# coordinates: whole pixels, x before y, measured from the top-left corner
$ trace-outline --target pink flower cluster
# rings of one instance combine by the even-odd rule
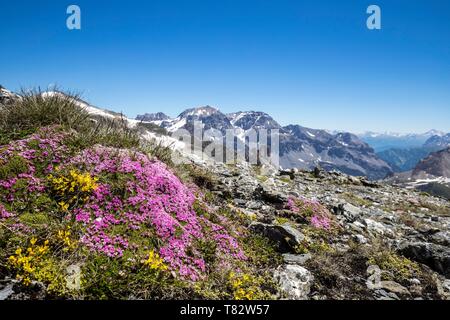
[[[0,220],[8,219],[9,218],[13,216],[13,214],[7,211],[4,206],[0,203]]]
[[[286,208],[296,213],[302,214],[309,218],[311,225],[317,228],[328,230],[331,228],[330,214],[328,210],[316,200],[302,197],[300,198],[289,198],[287,203]]]
[[[80,199],[76,207],[71,209],[66,218],[80,224],[82,231],[80,242],[93,251],[115,258],[123,256],[126,250],[133,252],[137,247],[142,245],[142,239],[149,238],[147,247],[156,246],[160,255],[169,268],[182,277],[195,281],[202,277],[206,267],[200,243],[207,241],[215,241],[216,253],[220,263],[232,263],[233,259],[247,259],[236,239],[221,225],[216,224],[197,214],[194,208],[194,201],[202,201],[195,188],[184,185],[161,161],[153,160],[142,153],[98,146],[85,150],[73,158],[69,157],[70,153],[64,142],[66,135],[54,127],[44,128],[37,133],[25,139],[0,147],[0,163],[7,163],[15,156],[19,156],[26,161],[26,172],[0,181],[0,202],[14,204],[16,200],[23,200],[25,194],[47,193],[46,182],[47,176],[55,170],[55,166],[59,166],[62,172],[66,169],[74,169],[82,173],[89,172],[92,178],[97,178],[96,187],[88,199]],[[0,219],[5,219],[14,215],[0,205]],[[29,227],[11,220],[15,229],[24,231]],[[133,242],[137,233],[141,233],[140,243]]]
[[[330,223],[330,219],[326,216],[315,215],[311,217],[311,224],[315,227],[321,229],[329,230],[331,226]]]
[[[67,165],[76,167],[80,170],[90,172],[92,176],[102,177],[108,176],[112,179],[117,176],[126,177],[125,189],[120,195],[107,184],[100,183],[89,201],[81,208],[74,210],[73,215],[75,220],[85,225],[87,230],[81,241],[89,247],[112,257],[121,256],[124,250],[129,247],[129,239],[124,235],[113,237],[109,235],[115,226],[125,226],[130,230],[139,230],[146,226],[151,226],[156,236],[160,239],[162,244],[159,249],[159,254],[172,269],[177,271],[181,276],[196,280],[206,269],[205,263],[200,251],[194,246],[195,242],[206,238],[206,230],[212,232],[210,236],[217,244],[220,256],[226,254],[239,259],[245,258],[237,242],[224,228],[198,216],[194,210],[193,205],[196,198],[192,190],[182,183],[163,163],[150,159],[142,153],[97,146],[91,149],[86,150],[71,160]]]
[[[0,192],[2,188],[7,191],[3,200],[12,203],[15,199],[15,195],[19,190],[15,189],[19,182],[25,182],[26,186],[24,191],[29,193],[38,192],[43,192],[45,188],[43,181],[35,175],[38,166],[40,167],[44,166],[44,174],[53,170],[53,166],[59,164],[67,154],[67,148],[62,142],[66,135],[58,132],[53,127],[41,129],[38,133],[32,135],[28,138],[16,141],[5,146],[0,146],[0,163],[8,163],[12,157],[17,156],[21,157],[26,162],[27,168],[26,172],[21,173],[16,176],[8,178],[4,180],[0,180]]]

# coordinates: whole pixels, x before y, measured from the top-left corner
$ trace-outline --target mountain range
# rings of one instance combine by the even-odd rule
[[[224,134],[226,129],[234,129],[237,137],[244,137],[251,129],[258,130],[263,129],[270,130],[275,129],[279,130],[280,166],[284,169],[296,168],[301,169],[311,169],[318,166],[328,170],[338,170],[348,174],[365,176],[371,179],[381,179],[392,172],[390,166],[376,155],[373,149],[356,135],[346,132],[333,134],[323,130],[307,128],[299,125],[282,126],[267,113],[256,111],[238,112],[225,114],[216,108],[209,106],[187,109],[174,119],[162,113],[139,115],[135,119],[159,125],[170,133],[180,129],[185,129],[192,132],[194,121],[202,121],[204,131],[212,128],[218,130]]]
[[[260,111],[242,111],[226,114],[222,113],[219,109],[209,106],[195,108],[187,109],[174,118],[170,117],[162,112],[150,113],[139,115],[134,119],[127,119],[132,126],[143,125],[150,132],[160,135],[169,135],[179,129],[186,129],[192,133],[194,121],[202,121],[204,130],[215,129],[224,134],[226,130],[230,129],[234,130],[236,136],[243,141],[250,130],[257,130],[264,129],[269,130],[278,129],[279,135],[280,165],[282,169],[312,169],[318,166],[330,171],[336,170],[355,176],[364,176],[374,180],[397,176],[399,172],[404,172],[400,177],[411,177],[416,178],[423,165],[422,161],[434,152],[450,147],[450,135],[436,130],[432,130],[423,134],[416,134],[368,133],[357,135],[347,132],[331,132],[324,130],[308,128],[297,124],[282,126],[268,114]],[[116,117],[120,114],[98,108],[80,100],[80,105],[91,113],[99,116]],[[14,93],[0,86],[0,102],[20,97]],[[399,145],[400,147],[383,149],[389,145]],[[430,161],[430,166],[436,165],[436,161]],[[384,151],[376,152],[377,148]]]

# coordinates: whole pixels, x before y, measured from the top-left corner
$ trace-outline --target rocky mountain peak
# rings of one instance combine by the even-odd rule
[[[194,117],[202,118],[205,117],[211,116],[215,114],[221,114],[221,113],[217,108],[208,105],[204,106],[195,108],[191,108],[186,110],[179,115],[179,118]]]
[[[450,146],[450,133],[446,134],[440,135],[434,135],[427,140],[424,145],[424,147],[428,147],[445,148],[449,146]]]
[[[417,177],[421,177],[425,178],[427,176],[450,178],[450,147],[436,152],[431,153],[428,157],[419,162],[413,171],[413,176]]]
[[[137,115],[136,120],[144,121],[148,122],[155,121],[161,121],[168,120],[171,118],[162,112],[158,112],[156,113],[146,113],[142,115]]]
[[[257,111],[251,111],[243,112],[239,112],[227,114],[227,116],[231,123],[235,126],[244,129],[242,130],[256,129],[254,130],[263,129],[280,129],[281,127],[271,116],[266,113]]]

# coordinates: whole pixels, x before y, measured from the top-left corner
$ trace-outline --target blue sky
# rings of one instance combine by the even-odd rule
[[[53,0],[27,1],[2,1],[0,9],[0,84],[12,90],[53,84],[82,93],[84,98],[93,104],[134,116],[139,113],[162,111],[174,117],[186,108],[209,104],[228,112],[240,110],[261,110],[269,113],[282,124],[293,123],[315,128],[336,129],[357,132],[366,131],[423,132],[432,128],[450,132],[450,0],[370,0],[315,1],[259,0],[148,0],[144,1],[80,0],[67,1]],[[82,31],[69,31],[66,27],[66,7],[71,4],[79,5],[82,12]],[[382,30],[371,31],[366,28],[366,8],[372,3],[382,8]]]

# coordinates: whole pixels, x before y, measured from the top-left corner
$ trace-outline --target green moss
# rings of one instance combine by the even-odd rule
[[[85,264],[82,269],[82,294],[87,299],[130,299],[136,297],[144,299],[185,299],[189,297],[189,283],[178,280],[171,275],[169,271],[158,271],[152,270],[136,259],[131,258],[113,259],[99,255],[92,255]]]
[[[18,174],[25,173],[28,171],[28,164],[26,160],[22,157],[18,155],[14,155],[6,162],[8,163],[1,163],[0,161],[0,180],[4,180],[17,176]]]
[[[280,178],[280,181],[287,183],[292,183],[292,180],[288,177],[283,176],[283,177]]]
[[[357,196],[355,194],[349,193],[343,193],[341,196],[342,198],[351,204],[360,207],[370,207],[372,204],[372,202],[370,201]]]
[[[290,219],[284,217],[280,217],[278,215],[275,219],[276,224],[281,225],[285,224],[290,222]]]
[[[256,177],[259,182],[263,183],[267,181],[268,179],[268,177],[264,175],[257,175]]]
[[[241,241],[244,251],[248,258],[251,265],[257,268],[266,268],[273,267],[277,266],[282,263],[282,259],[281,255],[277,252],[274,244],[270,240],[265,237],[258,235],[248,234],[243,237]]]
[[[404,257],[399,256],[393,252],[386,250],[382,250],[373,253],[368,260],[368,265],[377,265],[383,270],[388,272],[393,278],[388,280],[396,280],[402,282],[406,281],[411,278],[417,275],[420,271],[418,264]]]
[[[52,220],[47,213],[33,213],[27,212],[20,215],[20,220],[27,225],[33,226],[46,225],[50,224]]]

